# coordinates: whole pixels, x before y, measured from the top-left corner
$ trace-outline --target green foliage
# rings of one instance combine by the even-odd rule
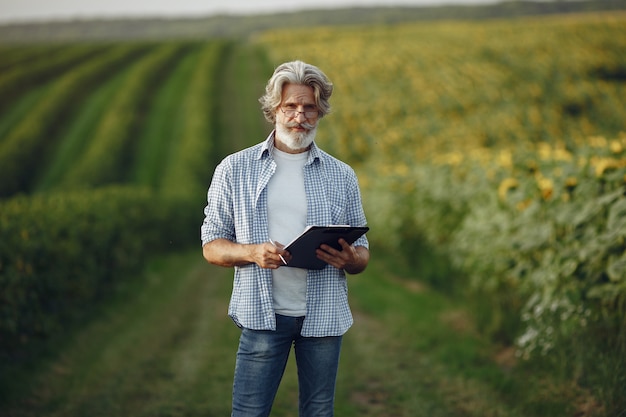
[[[203,200],[210,178],[211,172],[207,166],[216,163],[215,147],[217,140],[215,136],[217,121],[215,111],[217,106],[216,95],[218,89],[217,72],[223,56],[226,51],[224,42],[215,41],[207,44],[203,47],[183,100],[180,104],[183,121],[182,131],[176,141],[176,146],[171,146],[169,150],[170,157],[162,169],[159,181],[159,188],[163,194],[177,198],[190,199],[195,202],[199,197]]]
[[[6,57],[7,61],[15,64],[4,70],[0,69],[0,96],[2,100],[0,104],[0,111],[12,103],[16,95],[22,94],[28,90],[55,78],[99,54],[104,54],[112,45],[102,45],[98,46],[77,44],[79,45],[68,45],[58,48],[25,48],[24,51],[33,51],[37,55],[31,56],[15,51],[10,57]],[[29,58],[26,64],[20,64],[24,59]]]
[[[32,187],[32,192],[36,193],[49,191],[58,186],[68,171],[81,156],[91,142],[91,138],[95,136],[101,119],[106,113],[113,96],[118,92],[129,70],[128,65],[118,71],[113,72],[109,79],[105,80],[93,90],[76,111],[71,118],[67,118],[67,124],[59,131],[58,136],[62,138],[57,146],[51,153],[48,164],[41,170],[41,174]]]
[[[97,186],[113,182],[125,182],[135,146],[138,123],[145,108],[146,103],[151,96],[152,85],[159,80],[159,75],[169,68],[185,50],[182,44],[164,44],[159,46],[149,55],[138,62],[132,67],[117,93],[112,99],[106,113],[102,118],[95,134],[81,158],[68,170],[61,185],[62,188],[76,188]]]
[[[0,203],[0,289],[0,304],[2,308],[0,318],[0,351],[16,353],[20,347],[60,330],[64,322],[80,316],[93,303],[105,295],[114,286],[117,273],[137,268],[146,256],[189,242],[189,237],[180,234],[189,232],[185,217],[179,214],[179,210],[186,207],[176,201],[160,199],[147,189],[115,187],[71,193],[58,193],[28,197],[18,197]]]
[[[191,76],[198,68],[198,60],[201,45],[190,47],[187,52],[171,63],[171,75],[159,77],[163,83],[161,88],[157,90],[149,101],[145,112],[146,116],[141,130],[137,135],[135,148],[136,160],[131,169],[129,180],[135,183],[156,188],[163,176],[162,171],[169,158],[172,147],[173,138],[179,137],[186,124],[184,106],[181,104],[190,93]]]
[[[17,66],[44,59],[50,55],[66,49],[67,45],[61,44],[53,45],[46,43],[39,43],[26,48],[20,45],[10,45],[6,44],[0,45],[0,72],[6,72]]]
[[[8,133],[0,143],[0,176],[2,180],[0,184],[0,198],[9,196],[28,190],[37,174],[42,163],[42,158],[48,154],[55,144],[55,133],[60,127],[59,120],[70,114],[89,90],[89,86],[99,81],[104,77],[114,68],[136,57],[145,50],[145,45],[124,44],[117,47],[105,54],[89,61],[56,79],[48,92],[34,107],[27,118],[23,120]]]
[[[518,358],[549,364],[558,373],[591,388],[612,411],[624,406],[622,394],[626,388],[626,362],[622,359],[626,350],[626,199],[626,165],[619,162],[623,154],[622,141],[596,138],[600,146],[581,146],[572,154],[545,146],[540,153],[518,151],[508,169],[485,163],[484,155],[472,161],[470,156],[461,164],[420,164],[395,177],[382,178],[366,191],[365,199],[376,216],[370,218],[373,228],[398,239],[386,239],[380,243],[395,253],[405,253],[417,272],[436,287],[472,299],[479,329],[502,344],[516,344]],[[408,183],[412,194],[403,193]]]
[[[53,83],[46,97],[36,102],[29,119],[34,128],[24,122],[10,129],[0,148],[0,157],[9,163],[2,166],[4,192],[9,195],[19,191],[20,195],[0,201],[0,368],[13,360],[28,362],[35,346],[82,316],[87,315],[120,284],[119,279],[140,267],[147,258],[156,254],[197,243],[203,197],[213,161],[211,142],[213,131],[212,107],[217,68],[223,53],[222,42],[206,43],[179,42],[160,45],[146,44],[122,44],[111,47],[111,53],[77,68]],[[163,166],[152,175],[161,175],[152,183],[139,187],[129,182],[126,173],[145,170],[144,164],[156,164],[143,154],[154,151],[137,145],[134,136],[145,124],[144,113],[171,104],[171,95],[159,94],[175,74],[173,63],[193,52],[198,53],[191,71],[192,75],[179,97],[184,99],[179,112],[181,132],[171,131],[158,145],[166,159],[159,161]],[[35,184],[40,172],[46,171],[46,160],[31,147],[55,149],[55,162],[40,184],[48,192],[28,195],[30,184]],[[88,111],[59,110],[61,99],[76,100],[80,96]],[[73,133],[50,142],[47,128],[60,122],[73,128],[59,131]],[[105,72],[112,78],[103,90],[82,91]],[[29,170],[19,166],[18,161],[42,165],[41,169]],[[149,103],[152,97],[165,103]],[[93,137],[84,137],[85,132],[93,132]],[[118,181],[117,185],[97,186]],[[94,45],[93,54],[102,47]],[[98,116],[97,109],[106,109]]]
[[[443,290],[473,299],[480,330],[502,344],[515,345],[520,358],[550,362],[553,368],[579,382],[604,380],[621,383],[593,385],[594,393],[612,407],[607,413],[626,408],[626,402],[613,401],[626,391],[623,379],[626,345],[623,340],[626,318],[624,192],[626,165],[624,62],[624,13],[482,22],[448,22],[389,26],[279,30],[265,33],[258,41],[269,48],[275,63],[296,57],[320,66],[330,76],[340,93],[333,97],[334,113],[320,125],[320,144],[356,167],[371,228],[369,236],[374,246],[406,258],[418,277]],[[611,377],[597,372],[593,352],[602,351],[602,369],[613,370]]]

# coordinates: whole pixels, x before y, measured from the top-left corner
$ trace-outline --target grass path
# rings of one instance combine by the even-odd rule
[[[138,416],[171,415],[227,415],[229,404],[228,362],[233,362],[228,352],[236,341],[237,329],[224,314],[228,299],[230,271],[209,267],[201,258],[199,250],[189,253],[172,255],[163,260],[152,263],[141,277],[126,286],[118,300],[106,307],[98,317],[70,340],[62,353],[38,379],[33,391],[26,401],[9,415],[22,416]]]
[[[198,250],[170,255],[152,262],[141,275],[123,286],[119,297],[71,339],[61,353],[33,383],[31,394],[3,415],[19,417],[52,416],[229,416],[233,366],[239,331],[226,314],[232,282],[232,270],[207,265]],[[531,381],[515,381],[490,359],[491,347],[475,335],[467,315],[450,300],[404,276],[396,276],[386,271],[384,261],[374,259],[374,263],[364,274],[350,277],[350,297],[355,315],[355,326],[345,335],[337,392],[337,415],[366,417],[521,416],[542,415],[514,404],[520,394],[507,393],[505,388],[525,391],[523,384]],[[273,416],[294,416],[297,405],[296,376],[292,357],[276,401]],[[564,403],[555,403],[553,416],[565,415]],[[494,375],[499,375],[501,385],[493,386]]]

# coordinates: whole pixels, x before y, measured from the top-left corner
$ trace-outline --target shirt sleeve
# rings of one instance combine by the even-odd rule
[[[230,165],[226,159],[216,167],[211,184],[207,193],[207,204],[204,210],[204,220],[201,229],[201,240],[203,245],[217,239],[223,238],[233,241],[235,240],[235,230],[233,209],[231,179],[232,174]]]
[[[357,177],[354,171],[351,169],[349,170],[348,189],[347,214],[348,224],[355,226],[366,226],[367,222],[362,203],[362,200]],[[355,246],[363,246],[369,249],[369,243],[365,234],[358,239],[354,243]]]

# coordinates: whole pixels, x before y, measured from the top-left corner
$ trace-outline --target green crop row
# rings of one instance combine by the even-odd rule
[[[171,70],[167,77],[162,78],[159,88],[154,91],[145,112],[146,115],[135,139],[136,143],[135,150],[136,157],[128,175],[128,180],[141,186],[157,187],[161,180],[163,168],[171,154],[172,149],[176,149],[179,143],[179,139],[185,123],[185,114],[183,103],[187,95],[193,72],[197,69],[201,48],[199,44],[191,48],[171,65]]]
[[[79,159],[96,134],[102,117],[107,114],[112,98],[116,95],[133,65],[128,65],[120,68],[110,74],[109,78],[94,87],[84,99],[81,106],[71,116],[64,119],[63,127],[58,133],[58,143],[48,158],[48,162],[42,170],[31,188],[31,193],[45,192],[53,190],[58,186],[66,174]]]
[[[122,85],[109,104],[106,114],[102,117],[94,137],[90,139],[89,144],[83,155],[72,165],[59,186],[67,189],[97,186],[113,182],[124,182],[130,165],[133,163],[133,156],[136,146],[137,125],[141,118],[155,83],[159,82],[164,70],[168,70],[184,50],[183,44],[164,44],[135,64]]]
[[[134,268],[138,267],[144,258],[169,248],[189,243],[189,218],[179,209],[183,203],[160,198],[150,190],[126,187],[115,187],[96,190],[17,197],[0,203],[0,329],[0,352],[18,354],[21,347],[62,330],[64,322],[73,320],[89,311],[90,306],[109,292]]]
[[[91,60],[55,80],[47,93],[31,110],[28,117],[23,120],[4,137],[0,143],[0,197],[7,197],[19,192],[24,192],[28,191],[41,167],[45,163],[46,157],[55,144],[55,132],[59,129],[64,117],[80,104],[81,100],[90,89],[90,85],[98,82],[117,67],[135,58],[146,50],[146,45],[127,44],[118,46],[105,55]]]
[[[68,45],[62,44],[43,44],[29,45],[27,48],[22,45],[8,44],[4,44],[0,46],[0,72],[8,70],[13,67],[30,64],[34,61],[46,59],[55,54],[68,48]]]
[[[3,99],[0,103],[0,111],[8,106],[18,95],[23,94],[31,89],[52,79],[67,71],[98,54],[104,54],[111,45],[100,45],[98,46],[77,44],[61,49],[49,55],[45,55],[39,59],[30,60],[28,64],[18,65],[4,71],[0,71],[0,95]]]
[[[207,164],[215,162],[213,139],[214,139],[216,110],[217,71],[225,50],[225,44],[221,42],[211,42],[203,48],[183,102],[181,103],[184,120],[183,129],[177,141],[176,146],[172,147],[168,163],[163,167],[162,176],[160,180],[160,189],[163,194],[174,198],[185,199],[192,199],[203,198],[207,187],[211,171]]]

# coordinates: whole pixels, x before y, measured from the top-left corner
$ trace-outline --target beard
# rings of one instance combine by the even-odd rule
[[[313,142],[316,136],[317,124],[301,123],[294,123],[285,124],[277,123],[276,128],[276,136],[285,146],[294,151],[300,151],[308,148]],[[302,132],[291,132],[289,129],[299,126],[305,128],[306,130]]]

